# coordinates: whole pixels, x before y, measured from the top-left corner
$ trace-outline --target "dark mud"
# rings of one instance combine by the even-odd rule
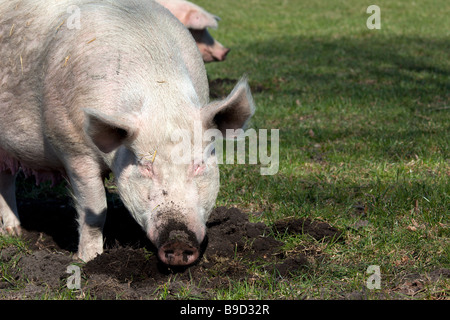
[[[255,267],[280,277],[290,277],[306,271],[310,260],[314,254],[298,248],[287,253],[283,250],[284,243],[276,239],[279,234],[290,233],[310,234],[315,239],[327,241],[341,237],[340,231],[323,222],[316,222],[305,219],[291,219],[277,222],[271,227],[261,223],[250,222],[247,214],[236,208],[219,207],[213,211],[207,224],[207,238],[202,247],[202,254],[198,262],[187,268],[169,268],[156,258],[155,249],[144,233],[121,204],[109,203],[108,214],[104,232],[105,242],[105,249],[104,253],[86,264],[80,264],[82,276],[82,286],[79,292],[80,298],[87,294],[98,299],[148,299],[160,297],[163,293],[166,298],[175,298],[187,290],[190,297],[206,299],[213,297],[215,289],[229,286],[230,281],[246,280],[251,277]],[[65,290],[67,279],[71,274],[67,273],[67,267],[73,263],[72,254],[77,248],[77,233],[76,214],[67,199],[46,201],[30,200],[18,202],[24,229],[23,237],[28,241],[30,250],[13,247],[4,248],[0,256],[0,262],[15,264],[14,274],[8,276],[8,281],[0,280],[0,296],[7,299],[32,298],[48,295],[50,291]],[[23,290],[8,290],[21,280],[26,280],[27,284]]]

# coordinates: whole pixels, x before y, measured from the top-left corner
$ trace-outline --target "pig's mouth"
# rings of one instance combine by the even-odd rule
[[[195,234],[182,224],[171,222],[173,223],[168,223],[161,233],[157,243],[161,245],[158,246],[158,258],[165,264],[171,266],[188,266],[196,262],[200,255],[200,245]]]

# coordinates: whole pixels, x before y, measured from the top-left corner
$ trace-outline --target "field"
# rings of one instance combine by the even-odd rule
[[[188,270],[161,269],[151,249],[140,236],[113,193],[110,197],[112,222],[107,226],[109,250],[95,262],[80,266],[82,273],[82,289],[67,289],[65,269],[70,263],[76,231],[64,184],[55,189],[34,187],[32,179],[19,182],[19,203],[25,222],[26,235],[21,240],[0,235],[0,298],[13,299],[371,299],[450,299],[450,31],[450,4],[446,1],[378,1],[381,12],[381,29],[367,29],[366,22],[371,14],[365,11],[370,4],[355,0],[343,1],[318,0],[313,2],[281,0],[216,1],[196,0],[196,4],[221,17],[218,30],[211,30],[211,35],[231,49],[226,62],[207,64],[212,98],[220,98],[226,95],[243,74],[247,74],[257,108],[249,127],[256,129],[279,129],[279,168],[275,175],[260,175],[261,164],[221,164],[221,189],[215,213],[209,224],[212,236],[202,262]],[[234,249],[221,251],[218,240],[229,241]],[[369,266],[379,271],[380,279],[367,272]],[[134,246],[122,233],[134,235]],[[269,150],[275,152],[276,146],[269,143]]]

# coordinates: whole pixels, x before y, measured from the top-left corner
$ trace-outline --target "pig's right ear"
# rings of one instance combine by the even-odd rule
[[[113,116],[102,113],[94,109],[85,108],[84,110],[86,122],[85,123],[85,132],[91,139],[96,146],[104,153],[108,153],[114,150],[123,144],[131,143],[137,137],[136,121],[133,121],[132,116]]]

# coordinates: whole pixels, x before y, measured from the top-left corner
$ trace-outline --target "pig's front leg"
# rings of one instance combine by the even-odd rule
[[[94,160],[86,159],[78,159],[70,164],[70,169],[68,173],[78,216],[79,230],[79,241],[77,258],[87,262],[103,252],[103,228],[106,216],[107,208],[107,204],[104,186],[98,164]]]
[[[21,231],[16,202],[15,191],[15,175],[10,173],[9,171],[0,172],[0,234],[20,235]]]

